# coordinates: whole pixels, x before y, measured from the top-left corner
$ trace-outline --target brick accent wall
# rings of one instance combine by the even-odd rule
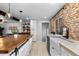
[[[54,24],[55,20],[62,17],[63,21],[63,24],[69,28],[69,37],[70,39],[79,40],[79,3],[67,3],[66,5],[65,3],[64,9],[61,10],[56,16],[51,19],[50,26],[51,31],[55,31],[56,29],[55,30],[56,26],[54,26]]]

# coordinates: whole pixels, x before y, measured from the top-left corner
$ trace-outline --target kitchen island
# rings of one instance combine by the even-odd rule
[[[18,34],[17,38],[14,37],[14,35],[10,35],[2,37],[0,37],[0,55],[12,55],[14,52],[14,55],[19,55],[20,51],[20,50],[23,46],[27,44],[29,40],[31,40],[31,42],[28,43],[33,43],[32,42],[32,39],[29,38],[31,38],[31,35],[25,34]],[[30,46],[31,46],[31,45],[30,44]],[[25,47],[26,47],[27,46],[25,46]],[[28,47],[29,47],[29,46],[28,45]],[[25,52],[25,51],[24,50],[24,52]]]

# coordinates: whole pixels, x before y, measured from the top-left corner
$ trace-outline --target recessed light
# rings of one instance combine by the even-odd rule
[[[26,19],[29,20],[28,16]]]
[[[19,22],[22,22],[22,19],[20,19]]]
[[[45,16],[44,18],[46,19],[48,17]]]

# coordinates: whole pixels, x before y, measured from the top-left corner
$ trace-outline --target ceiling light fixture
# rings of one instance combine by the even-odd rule
[[[21,15],[23,11],[19,11],[20,13],[20,21],[18,22],[22,22],[21,16],[23,15]]]
[[[10,2],[9,5],[9,9],[7,15],[10,19],[11,16],[10,9]]]
[[[22,22],[22,20],[21,18],[19,22]]]
[[[46,15],[44,18],[45,19],[47,19]]]

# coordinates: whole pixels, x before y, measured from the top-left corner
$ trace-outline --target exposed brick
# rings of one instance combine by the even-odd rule
[[[54,31],[55,32],[56,29],[56,24],[55,24],[56,21],[55,20],[58,19],[58,17],[61,17],[62,15],[63,23],[66,26],[69,28],[69,37],[70,39],[79,40],[79,3],[67,3],[67,4],[65,4],[64,9],[61,10],[56,16],[52,18],[52,20],[51,20],[51,25],[50,26],[51,26],[50,28],[51,28],[51,31]],[[54,26],[53,23],[54,23]],[[53,21],[52,21],[53,20]],[[52,26],[51,25],[52,25]],[[54,28],[55,28],[55,29]],[[54,29],[54,30],[53,30]]]

